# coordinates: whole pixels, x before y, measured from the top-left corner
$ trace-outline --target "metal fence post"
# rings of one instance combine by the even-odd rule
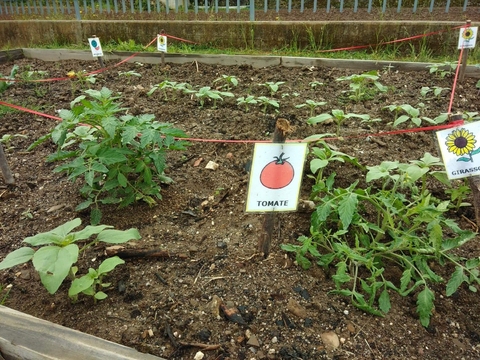
[[[250,0],[250,21],[255,21],[255,2],[254,0]]]
[[[80,11],[78,0],[74,0],[74,5],[76,20],[81,20],[81,16]]]

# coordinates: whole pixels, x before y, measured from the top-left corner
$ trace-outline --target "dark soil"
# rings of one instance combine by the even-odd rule
[[[168,155],[168,175],[176,181],[162,190],[163,200],[154,208],[140,202],[125,209],[105,206],[103,222],[119,229],[138,228],[143,238],[130,248],[167,250],[172,257],[128,259],[109,276],[108,298],[95,304],[85,296],[75,305],[67,298],[68,280],[55,295],[49,295],[42,286],[31,264],[0,272],[0,285],[12,287],[4,305],[35,316],[165,358],[193,359],[200,346],[179,346],[179,342],[218,345],[214,350],[203,350],[206,359],[480,359],[480,309],[477,295],[462,287],[451,297],[446,297],[444,284],[435,287],[435,309],[429,328],[422,327],[415,312],[415,293],[403,298],[392,293],[392,310],[383,318],[368,315],[353,307],[346,298],[328,294],[334,287],[330,272],[315,266],[305,272],[294,263],[294,257],[279,249],[281,243],[295,243],[299,235],[309,235],[310,213],[301,212],[277,214],[271,254],[266,260],[257,253],[257,242],[262,233],[263,215],[244,213],[250,160],[252,156],[254,140],[270,140],[277,117],[287,118],[295,129],[289,139],[302,139],[310,135],[335,132],[334,124],[307,126],[308,110],[294,107],[308,99],[328,102],[317,113],[338,109],[383,119],[379,122],[365,123],[350,118],[341,128],[342,139],[329,141],[330,145],[355,157],[364,165],[374,165],[386,160],[407,162],[421,158],[426,151],[439,156],[434,132],[423,132],[374,137],[368,135],[392,129],[393,114],[381,109],[384,105],[426,103],[422,114],[431,118],[448,111],[450,89],[429,100],[421,99],[419,93],[423,86],[452,88],[453,76],[441,78],[427,71],[402,73],[386,69],[380,71],[380,82],[389,87],[389,92],[358,103],[346,100],[347,83],[335,79],[354,72],[330,68],[264,68],[212,66],[194,62],[182,65],[156,65],[127,63],[99,74],[93,88],[107,87],[121,94],[122,103],[132,114],[153,113],[158,120],[172,123],[195,139],[244,140],[239,143],[192,141],[189,150]],[[55,120],[21,111],[11,112],[1,106],[0,135],[25,135],[13,139],[6,156],[17,183],[9,188],[0,177],[0,259],[21,246],[25,237],[47,231],[76,217],[88,225],[89,213],[76,213],[74,209],[82,200],[79,194],[80,182],[72,183],[64,175],[53,172],[55,164],[45,162],[46,156],[56,150],[53,144],[45,143],[31,152],[25,152],[29,145],[57,125]],[[80,91],[73,94],[71,80],[35,83],[16,82],[1,95],[0,100],[52,115],[68,107]],[[170,93],[166,102],[159,90],[151,98],[146,95],[151,86],[166,80],[188,83],[196,87],[211,86],[222,75],[235,75],[239,79],[234,98],[226,98],[215,110],[209,102],[203,109],[191,96]],[[266,81],[285,82],[274,96],[280,104],[280,111],[265,114],[256,106],[246,113],[236,105],[236,98],[250,93],[256,96],[267,95],[266,88],[257,85]],[[23,71],[48,71],[49,78],[64,77],[68,71],[95,70],[97,62],[65,61],[48,63],[30,59],[15,61]],[[456,90],[452,111],[479,111],[477,80],[467,78]],[[247,325],[238,324],[224,318],[211,303],[218,297],[226,304],[237,306]],[[88,249],[78,264],[81,273],[104,260],[104,247]],[[346,164],[334,168],[345,187],[363,175],[355,168]],[[473,229],[474,214],[471,207],[450,215],[465,229]],[[336,332],[342,344],[332,353],[327,350],[320,335],[327,332]],[[305,171],[300,199],[309,199],[312,183]],[[471,256],[480,256],[480,247],[475,240],[465,250]],[[117,75],[131,69],[143,76],[129,79]],[[0,73],[8,75],[13,63],[0,65]],[[220,165],[215,171],[204,168],[210,160]],[[306,314],[298,318],[291,309],[304,309]],[[438,273],[448,278],[450,269],[439,268]],[[314,90],[309,84],[314,81],[325,83]],[[387,269],[387,276],[398,277],[394,269]]]

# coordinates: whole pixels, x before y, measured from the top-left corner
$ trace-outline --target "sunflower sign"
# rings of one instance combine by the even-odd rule
[[[480,141],[477,140],[477,135],[480,134],[480,122],[473,122],[462,126],[437,132],[437,137],[440,147],[448,178],[455,179],[476,175],[480,175]]]
[[[469,27],[465,28],[461,28],[460,31],[458,46],[458,49],[470,49],[475,47],[476,40],[478,29],[478,27]]]
[[[167,52],[167,37],[164,35],[157,34],[157,50],[161,52]]]
[[[297,210],[298,199],[303,171],[307,147],[307,143],[256,143],[254,150],[254,154],[251,169],[246,208],[246,212],[270,212],[293,211]]]

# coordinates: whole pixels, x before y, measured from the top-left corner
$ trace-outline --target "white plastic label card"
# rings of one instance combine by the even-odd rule
[[[478,27],[469,27],[465,28],[461,28],[460,31],[458,46],[458,49],[471,49],[475,47],[476,40],[478,29]]]
[[[436,132],[447,175],[449,179],[457,179],[476,175],[480,175],[480,143],[478,140],[480,136],[480,122],[472,122],[461,126]]]
[[[93,57],[102,57],[103,55],[103,53],[100,41],[98,37],[93,37],[95,38],[88,38],[88,39],[92,54]]]
[[[257,143],[255,145],[247,197],[246,212],[272,212],[293,211],[297,211],[298,200],[304,165],[307,149],[307,143]]]
[[[167,52],[167,37],[163,35],[158,35],[157,38],[157,50],[161,52]]]

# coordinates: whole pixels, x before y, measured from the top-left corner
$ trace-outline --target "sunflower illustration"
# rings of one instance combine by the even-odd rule
[[[475,135],[466,129],[463,128],[459,129],[455,129],[447,136],[445,144],[446,144],[448,152],[452,153],[458,156],[468,155],[469,157],[462,157],[457,161],[469,161],[473,162],[472,154],[473,155],[477,154],[479,149],[474,150],[476,142]]]
[[[463,39],[467,40],[471,40],[469,39],[473,38],[474,33],[472,29],[468,28],[464,30],[462,34]]]

